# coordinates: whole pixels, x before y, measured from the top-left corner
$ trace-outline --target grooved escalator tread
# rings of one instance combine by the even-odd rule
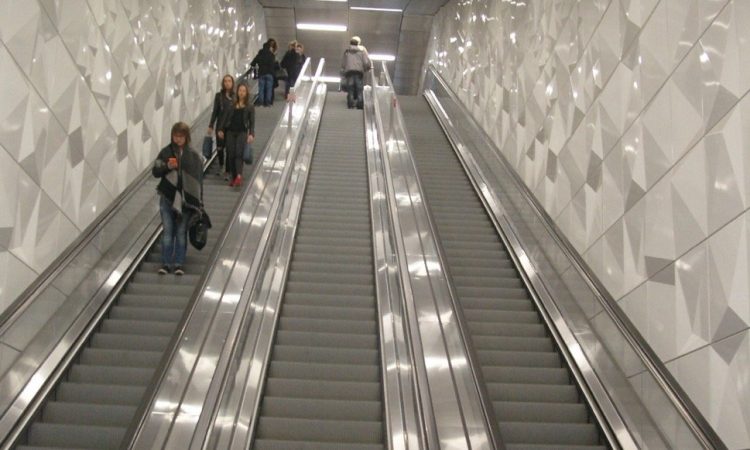
[[[367,450],[384,449],[381,374],[370,221],[363,117],[361,112],[347,110],[340,96],[329,94],[323,113],[300,215],[278,326],[274,340],[253,449],[326,449]]]
[[[469,330],[489,396],[494,407],[502,437],[508,449],[601,449],[599,428],[593,424],[566,367],[492,223],[441,128],[424,99],[417,97],[400,97],[400,102],[427,204],[431,212],[446,255],[447,263]]]

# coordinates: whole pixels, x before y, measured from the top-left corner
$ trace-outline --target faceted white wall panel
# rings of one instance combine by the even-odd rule
[[[2,0],[0,5],[0,198],[0,313],[152,162],[159,149],[168,143],[170,125],[179,120],[190,123],[210,105],[224,73],[242,72],[265,38],[265,23],[262,7],[254,0]]]
[[[440,10],[434,21],[427,62],[435,65],[573,244],[731,448],[750,448],[750,344],[750,265],[750,96],[750,2],[743,0],[548,0],[530,1],[454,0]]]

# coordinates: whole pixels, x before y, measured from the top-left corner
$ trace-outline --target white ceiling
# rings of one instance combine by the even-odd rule
[[[321,57],[326,58],[326,75],[338,76],[342,54],[351,36],[358,35],[371,54],[391,54],[396,56],[396,63],[387,63],[398,93],[416,93],[421,67],[424,57],[434,15],[448,0],[350,0],[346,2],[311,0],[259,0],[265,11],[267,34],[278,41],[280,46],[279,59],[286,49],[286,44],[294,38],[305,45],[305,54],[316,61]],[[347,25],[347,32],[296,30],[296,23],[314,23]],[[401,9],[404,13],[354,10],[349,7],[369,7]]]

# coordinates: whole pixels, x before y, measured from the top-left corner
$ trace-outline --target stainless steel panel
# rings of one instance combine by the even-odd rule
[[[389,449],[406,449],[423,448],[428,440],[425,434],[427,430],[415,390],[414,356],[408,341],[408,327],[396,251],[395,234],[388,199],[388,192],[379,131],[383,125],[378,123],[374,105],[372,87],[366,86],[365,91],[365,114],[371,214],[373,231],[373,253],[376,272],[376,289],[378,301],[384,393]]]
[[[217,400],[219,404],[206,439],[207,448],[221,448],[244,449],[248,448],[254,436],[264,383],[286,279],[303,196],[326,90],[325,84],[309,81],[310,71],[300,79],[308,78],[309,88],[298,97],[301,117],[306,117],[304,127],[300,122],[300,134],[301,141],[286,184],[288,190],[281,200],[279,212],[274,219],[274,232],[268,243],[268,250],[258,274],[258,281],[248,292],[249,305],[253,313],[246,316],[242,334],[238,339],[237,350],[228,372],[227,380]],[[314,77],[319,76],[324,68],[321,60]]]
[[[415,370],[419,379],[420,399],[426,415],[428,447],[455,448],[483,448],[502,447],[494,419],[478,384],[476,370],[459,321],[455,300],[445,269],[440,248],[423,197],[392,84],[384,67],[384,86],[375,87],[375,110],[382,126],[382,139],[384,151],[384,171],[389,190],[388,200],[395,228],[399,267],[402,277],[410,336],[417,363]]]

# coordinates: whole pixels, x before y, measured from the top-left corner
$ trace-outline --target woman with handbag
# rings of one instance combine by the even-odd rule
[[[172,126],[170,144],[160,151],[152,167],[152,175],[160,180],[157,187],[160,213],[163,225],[163,231],[161,239],[161,266],[157,273],[163,275],[172,271],[176,275],[183,275],[187,248],[187,229],[193,215],[202,210],[202,184],[203,166],[201,158],[190,146],[190,130],[188,125],[179,121]]]
[[[227,168],[230,173],[231,179],[229,186],[242,186],[243,159],[245,146],[253,143],[254,139],[254,132],[255,112],[253,104],[250,100],[248,87],[244,84],[240,84],[237,88],[234,105],[226,116],[221,124],[219,135],[226,140],[227,158]]]
[[[223,117],[230,112],[234,102],[234,77],[228,74],[223,77],[221,90],[215,94],[214,103],[207,134],[211,136],[214,132],[214,125],[222,123]],[[223,175],[228,182],[228,172],[225,167],[225,140],[219,137],[217,130],[216,143],[216,149],[219,166],[217,170],[217,175]]]

